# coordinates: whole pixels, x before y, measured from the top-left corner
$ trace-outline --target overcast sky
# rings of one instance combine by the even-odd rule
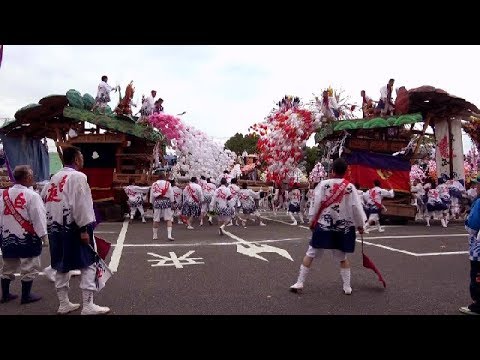
[[[141,96],[155,89],[164,102],[165,112],[173,114],[188,112],[182,119],[213,137],[225,140],[237,132],[246,133],[250,125],[263,120],[275,103],[286,94],[300,96],[303,101],[307,101],[330,85],[345,90],[352,102],[359,103],[362,88],[374,99],[379,99],[379,89],[391,78],[396,78],[395,87],[404,86],[408,89],[424,85],[432,85],[480,106],[480,73],[477,69],[480,56],[480,46],[285,46],[109,46],[47,46],[43,45],[27,46],[5,45],[0,74],[0,118],[11,118],[18,109],[51,94],[64,94],[71,88],[95,97],[97,86],[102,75],[108,75],[110,85],[121,85],[123,91],[130,80],[134,80],[136,90],[134,99],[140,102]],[[113,92],[111,107],[116,107],[118,95]]]

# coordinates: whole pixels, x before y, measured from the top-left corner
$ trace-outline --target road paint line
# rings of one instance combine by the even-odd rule
[[[403,235],[381,236],[369,236],[363,237],[366,239],[372,239],[370,240],[379,239],[397,239],[420,238],[433,238],[458,237],[469,236],[465,233],[450,234],[443,234],[429,235],[428,234],[422,235]],[[268,220],[277,222],[292,226],[291,224],[280,220],[272,219],[267,217],[261,216],[261,218]],[[308,226],[302,225],[297,226],[304,229],[309,230],[311,229]],[[397,226],[389,226],[392,228]],[[383,226],[386,228],[388,226]],[[397,227],[402,227],[401,225]]]
[[[431,256],[448,255],[458,255],[462,254],[462,255],[470,253],[467,251],[455,251],[453,252],[445,252],[427,253],[418,253],[415,255],[419,257],[426,256]]]
[[[266,220],[273,221],[285,224],[291,226],[296,226],[291,224],[293,223],[289,222],[286,222],[281,220],[273,219],[263,216],[260,216],[260,218],[262,218]],[[301,224],[299,227],[303,227]],[[307,229],[309,228],[307,227],[306,227]]]
[[[116,234],[119,232],[117,231],[95,231],[95,234]]]
[[[162,243],[140,244],[124,244],[123,247],[176,247],[174,246],[183,247],[187,247],[191,246],[195,247],[202,246],[216,246],[235,245],[245,243],[241,241],[236,241],[234,242],[218,242],[210,243],[206,242],[188,243],[178,243],[174,242]],[[251,243],[266,243],[277,242],[292,241],[303,240],[305,241],[309,239],[304,237],[300,237],[296,238],[275,239],[263,240],[252,240]]]
[[[14,273],[15,278],[16,277],[20,277],[22,275],[19,273]],[[42,272],[39,272],[38,275],[42,276],[46,275]]]
[[[416,253],[411,252],[404,250],[398,249],[383,245],[379,244],[371,243],[364,240],[363,243],[366,245],[374,246],[378,247],[395,252],[398,252],[413,256],[416,256]],[[361,241],[362,240],[358,239],[355,241],[361,243]]]
[[[400,236],[402,235],[396,236],[382,236],[374,237],[368,236],[370,237],[364,237],[364,239],[368,239],[372,240],[377,239],[399,239],[420,238],[435,238],[456,237],[467,237],[469,236],[465,233],[461,234],[446,234],[426,235],[408,235]]]
[[[462,251],[444,252],[421,253],[417,253],[399,249],[379,244],[367,242],[368,241],[364,241],[364,244],[367,245],[379,247],[388,250],[395,252],[398,252],[417,257],[433,256],[448,255],[454,255],[467,254],[470,252],[466,251]],[[361,243],[361,240],[356,239],[358,240],[355,241]]]
[[[129,224],[129,220],[128,219],[123,222],[123,225],[119,235],[117,239],[116,245],[112,254],[110,262],[108,266],[113,273],[117,271],[122,253],[124,245],[124,243]]]
[[[402,239],[425,238],[437,238],[460,237],[465,237],[468,235],[465,233],[458,233],[454,234],[416,235],[408,235],[386,236],[372,236],[364,237],[364,239],[372,240],[395,239]],[[468,254],[468,251],[449,252],[429,253],[417,253],[405,250],[399,249],[384,245],[364,241],[364,244],[381,248],[394,252],[397,252],[417,257],[447,255]],[[267,220],[273,221],[286,224],[292,226],[291,223],[287,223],[281,220],[273,219],[264,216],[260,216]],[[308,230],[311,228],[303,225],[299,225],[298,227]],[[361,242],[361,240],[356,240],[357,242]]]
[[[106,225],[119,225],[123,222],[103,222],[99,223],[99,226]]]

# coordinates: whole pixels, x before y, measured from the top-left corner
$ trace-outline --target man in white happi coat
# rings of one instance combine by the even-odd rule
[[[479,182],[477,179],[473,179],[471,182],[469,189],[467,191],[467,196],[470,203],[474,203],[472,202],[477,198],[478,194],[477,189]]]
[[[439,218],[441,219],[441,223],[443,227],[447,227],[448,223],[449,198],[448,189],[446,186],[441,187],[439,184],[437,187],[434,181],[427,193],[427,213],[425,217],[426,222],[426,226],[430,227],[430,220],[433,216],[438,219]]]
[[[203,220],[206,215],[208,211],[209,204],[211,200],[211,197],[209,197],[208,202],[205,197],[205,193],[207,181],[205,176],[201,175],[203,176],[200,176],[199,184],[201,188],[204,195],[204,197],[203,201],[201,205],[200,224],[198,225],[203,226]]]
[[[9,189],[3,189],[0,199],[0,247],[2,252],[3,264],[1,279],[2,297],[0,302],[4,303],[15,299],[19,296],[11,294],[9,290],[10,284],[15,278],[15,272],[20,269],[22,289],[21,305],[41,300],[40,296],[31,293],[32,285],[40,270],[40,256],[42,249],[42,244],[48,245],[48,240],[45,208],[39,194],[30,188],[34,182],[33,170],[27,165],[20,165],[15,168],[13,174],[16,184]]]
[[[370,228],[376,224],[379,232],[384,232],[384,228],[381,227],[379,214],[386,208],[382,203],[382,198],[394,198],[394,193],[393,189],[389,190],[383,189],[380,186],[380,182],[378,179],[374,181],[374,187],[364,193],[363,198],[364,202],[364,206],[365,212],[368,218],[368,222],[365,228],[365,232],[368,233]]]
[[[318,99],[318,97],[315,97],[316,103],[324,117],[328,119],[338,119],[339,115],[338,105],[335,98],[332,96],[330,96],[328,90],[324,90],[322,94],[322,100]]]
[[[394,79],[390,79],[388,83],[380,89],[380,93],[381,93],[379,102],[377,108],[381,110],[381,115],[384,116],[389,115],[393,115],[394,108],[395,106],[393,102],[392,95],[393,91]]]
[[[261,221],[260,214],[255,203],[255,199],[260,199],[260,192],[255,192],[252,190],[247,188],[247,183],[242,183],[242,189],[238,192],[238,197],[242,211],[244,216],[240,216],[240,214],[237,216],[241,219],[243,227],[246,227],[246,220],[251,216],[255,216],[259,222],[259,226],[265,226],[267,225]]]
[[[424,186],[418,179],[414,179],[412,187],[411,185],[411,192],[414,197],[413,205],[415,205],[417,209],[416,219],[417,218],[422,218],[426,209],[424,202],[425,194],[426,194]]]
[[[99,85],[98,86],[97,97],[96,95],[95,103],[92,110],[93,111],[99,108],[105,112],[105,109],[108,104],[111,100],[110,96],[110,92],[115,89],[110,86],[107,82],[109,78],[105,75],[101,77],[101,81]]]
[[[466,194],[466,190],[462,183],[456,179],[450,179],[447,183],[447,185],[451,199],[451,205],[450,209],[452,217],[458,218],[460,214],[460,206],[462,198]]]
[[[238,211],[237,210],[239,201],[238,196],[240,189],[240,188],[237,184],[237,180],[236,178],[232,178],[228,187],[231,193],[231,197],[230,204],[233,210],[233,213],[231,221],[227,226],[229,226],[233,225],[233,220],[238,227],[239,225],[237,215]]]
[[[177,186],[175,180],[170,180],[170,185],[171,183],[174,199],[172,205],[173,218],[177,217],[178,221],[178,225],[183,223],[180,218],[182,205],[182,198],[183,192],[181,188]]]
[[[313,217],[314,200],[315,196],[315,189],[318,184],[318,183],[309,182],[309,189],[306,195],[307,201],[305,208],[305,214],[308,218],[309,221],[311,221]]]
[[[151,91],[151,95],[146,98],[145,97],[145,101],[142,105],[142,109],[143,115],[148,117],[148,116],[152,115],[155,107],[155,102],[156,92],[157,91],[153,90]]]
[[[212,220],[212,215],[208,214],[209,210],[209,207],[213,196],[217,187],[216,187],[214,183],[211,182],[211,178],[208,178],[205,183],[203,188],[204,200],[203,204],[202,205],[200,225],[204,224],[203,223],[203,218],[205,213],[206,214],[208,215],[208,221],[211,226],[213,224]]]
[[[189,184],[185,187],[183,191],[183,195],[182,216],[187,224],[187,229],[191,230],[194,229],[192,225],[192,221],[194,217],[199,217],[201,213],[201,205],[203,201],[204,197],[203,192],[200,186],[197,182],[198,181],[196,177],[192,177]]]
[[[220,186],[216,189],[211,201],[210,205],[210,209],[216,213],[217,215],[219,226],[219,235],[224,235],[223,231],[225,227],[231,220],[234,213],[233,208],[231,204],[232,195],[230,190],[227,186],[227,178],[222,178],[220,182]]]
[[[143,206],[144,198],[149,191],[151,187],[144,187],[136,186],[135,179],[131,179],[129,186],[124,187],[124,191],[128,197],[128,201],[127,202],[129,206],[130,210],[130,220],[133,220],[137,210],[140,212],[142,219],[142,223],[146,223],[144,210]]]
[[[174,201],[174,195],[171,184],[170,182],[166,180],[166,176],[164,172],[160,172],[159,176],[159,180],[153,183],[150,196],[150,201],[153,205],[154,212],[153,225],[153,240],[158,240],[158,229],[160,225],[160,220],[163,218],[167,225],[167,237],[169,241],[173,241],[172,232],[172,226],[173,216],[172,205]]]
[[[147,118],[154,113],[155,107],[155,103],[156,91],[152,90],[150,96],[146,97],[142,96],[142,104],[140,109],[139,112],[141,116],[138,120],[138,122],[142,122],[146,121]]]
[[[452,204],[452,197],[450,194],[450,189],[448,183],[447,185],[448,178],[445,176],[441,176],[443,177],[438,178],[438,184],[436,189],[438,190],[440,198],[445,205],[447,206],[446,223],[448,226],[448,223],[450,215],[450,211]]]
[[[294,216],[294,214],[298,214],[300,222],[303,223],[304,221],[303,215],[301,211],[300,204],[301,206],[301,197],[302,197],[298,184],[295,184],[293,188],[289,193],[288,200],[289,198],[288,212],[287,212],[290,217],[292,221],[291,225],[295,226],[297,225],[297,221]]]
[[[340,262],[340,273],[342,280],[344,293],[348,295],[352,294],[350,265],[347,259],[347,253],[353,253],[355,248],[356,234],[356,228],[361,234],[366,219],[357,190],[354,186],[343,178],[347,170],[347,165],[344,159],[339,158],[334,161],[332,166],[333,172],[331,179],[321,181],[315,189],[314,214],[310,227],[313,233],[308,249],[301,265],[297,282],[289,288],[293,292],[303,291],[304,284],[314,258],[321,257],[325,249],[331,249],[335,259]]]
[[[70,270],[81,269],[80,287],[82,291],[82,315],[89,315],[106,314],[111,310],[107,307],[99,306],[93,303],[94,294],[97,290],[96,277],[96,255],[92,248],[96,248],[93,232],[94,225],[96,221],[93,206],[92,194],[85,174],[79,171],[84,165],[83,155],[78,147],[67,147],[62,150],[64,167],[50,179],[49,184],[45,186],[42,194],[47,213],[47,222],[50,247],[51,267],[56,270],[55,281],[55,286],[60,304],[57,313],[65,314],[79,308],[80,304],[71,303],[68,296],[70,274]]]
[[[222,175],[218,178],[218,182],[217,186],[220,186],[221,184],[221,179],[224,178],[227,180],[227,187],[231,182],[232,177],[229,170],[225,170]]]

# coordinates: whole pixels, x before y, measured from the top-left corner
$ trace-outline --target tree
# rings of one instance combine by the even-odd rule
[[[312,170],[313,169],[318,158],[318,148],[312,147],[306,147],[305,149],[305,153],[306,171],[308,175]]]
[[[321,158],[323,154],[323,147],[322,150],[319,147],[315,146],[313,147],[306,147],[305,150],[305,155],[304,160],[305,158],[306,166],[305,164],[307,174],[310,174],[315,165]]]
[[[250,134],[244,135],[240,133],[237,133],[225,142],[225,148],[235,152],[237,155],[241,155],[245,149],[249,154],[257,152],[256,146],[259,138],[256,134]]]

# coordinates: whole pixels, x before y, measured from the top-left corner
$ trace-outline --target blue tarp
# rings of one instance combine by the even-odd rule
[[[48,148],[44,145],[42,143],[40,139],[33,139],[14,137],[9,137],[2,134],[0,137],[3,144],[3,148],[11,171],[18,165],[30,165],[33,170],[35,181],[38,182],[50,179],[50,176]]]

